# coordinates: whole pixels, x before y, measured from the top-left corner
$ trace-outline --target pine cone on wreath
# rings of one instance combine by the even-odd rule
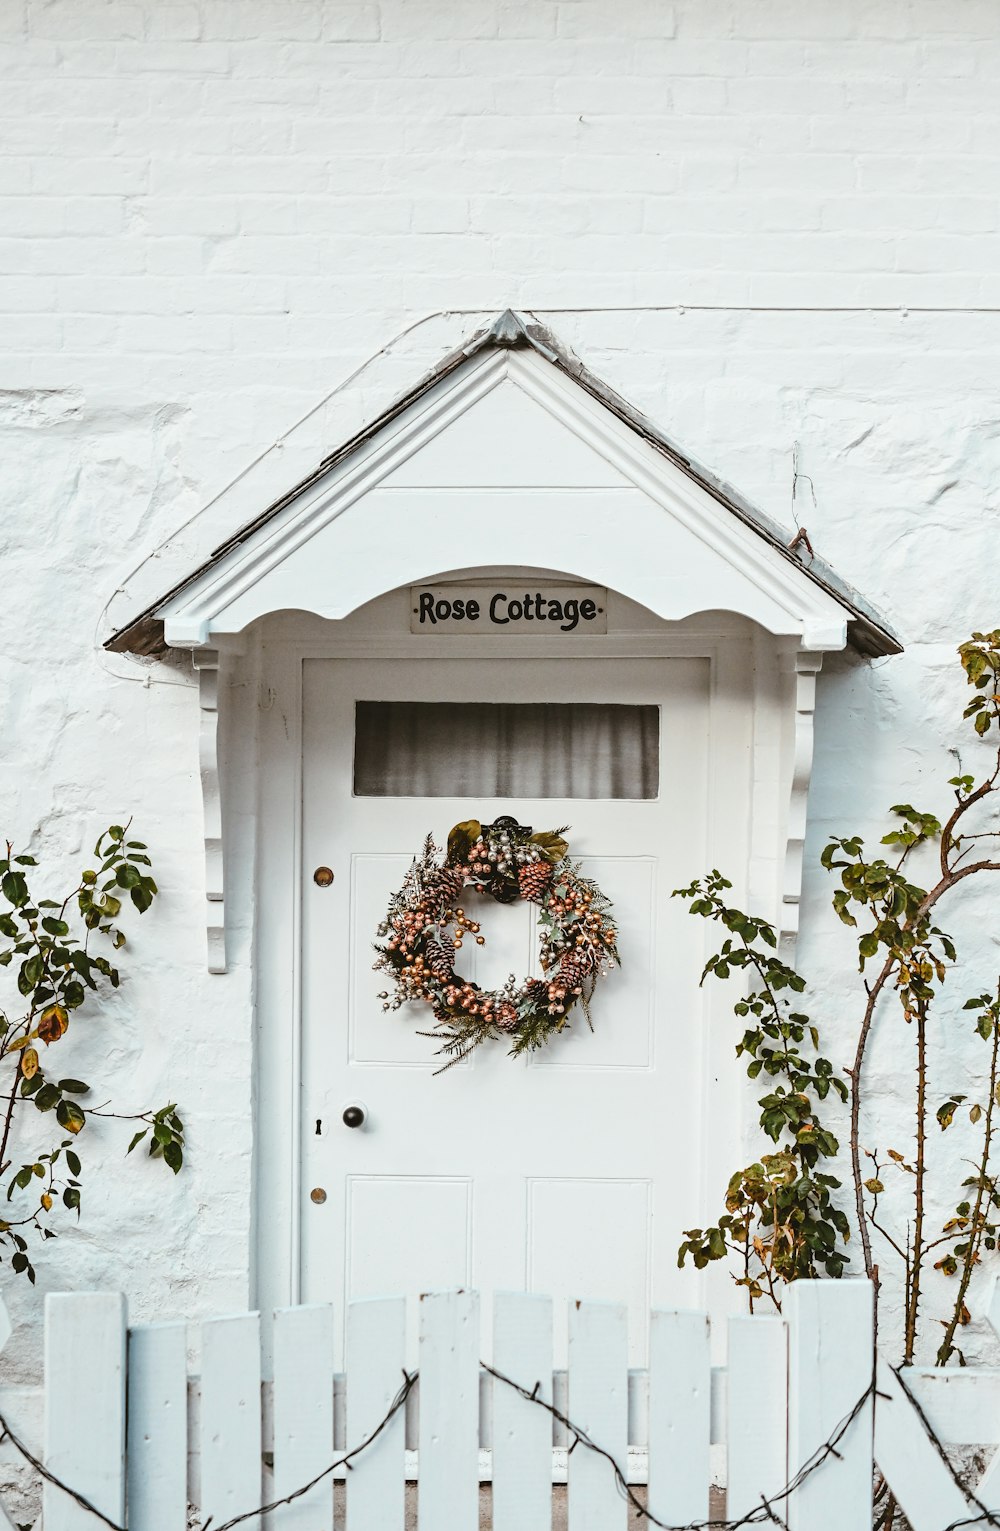
[[[535,979],[529,980],[525,988],[525,997],[533,1006],[544,1011],[548,1003],[548,983],[544,980]]]
[[[454,977],[454,952],[437,940],[429,940],[424,949],[424,960],[433,975],[440,980],[444,981]]]
[[[565,955],[560,962],[557,978],[560,985],[571,995],[578,989],[582,989],[587,970],[583,962],[575,955]]]
[[[516,1029],[519,1018],[518,1010],[514,1004],[508,1001],[500,1004],[496,1009],[495,1020],[498,1029],[505,1032],[512,1032]]]
[[[552,876],[552,866],[546,861],[539,861],[525,866],[520,869],[518,878],[520,895],[523,899],[537,903],[541,902]]]
[[[460,896],[465,885],[465,874],[461,868],[446,866],[437,871],[432,878],[428,878],[426,886],[435,896],[439,897],[442,906],[447,905]]]

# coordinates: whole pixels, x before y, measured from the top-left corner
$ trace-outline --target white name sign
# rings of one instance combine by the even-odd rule
[[[534,585],[526,582],[522,584],[421,586],[411,588],[411,631],[415,633],[468,632],[532,633],[536,635],[551,633],[607,633],[607,590],[598,587],[569,585]]]

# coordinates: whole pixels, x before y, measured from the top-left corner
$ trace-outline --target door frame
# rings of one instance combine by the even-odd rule
[[[787,785],[779,768],[783,707],[774,637],[724,613],[689,621],[684,630],[587,636],[567,654],[557,638],[485,636],[468,641],[451,637],[354,633],[299,613],[288,613],[263,623],[257,644],[257,857],[254,905],[254,1177],[250,1302],[264,1311],[298,1302],[301,1289],[301,1220],[308,1191],[302,1180],[303,1091],[302,1086],[302,667],[305,659],[561,657],[655,658],[694,657],[709,660],[709,779],[706,866],[719,865],[734,883],[733,900],[746,906],[762,871],[778,860],[772,822],[787,806]],[[736,1034],[731,1008],[738,994],[715,984],[705,994],[700,1089],[700,1119],[715,1124],[704,1136],[698,1192],[692,1192],[692,1222],[716,1203],[741,1152],[748,1093],[734,1057]],[[703,1275],[703,1299],[716,1314],[735,1311],[727,1270],[712,1268]],[[761,772],[762,733],[771,740],[769,767]],[[707,954],[710,931],[697,929]],[[758,907],[754,910],[776,919],[776,910]]]

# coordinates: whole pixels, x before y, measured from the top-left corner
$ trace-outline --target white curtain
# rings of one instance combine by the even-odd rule
[[[626,705],[591,703],[529,704],[376,702],[357,701],[353,790],[358,796],[523,798],[650,799],[657,797],[659,782],[659,708],[654,705]]]

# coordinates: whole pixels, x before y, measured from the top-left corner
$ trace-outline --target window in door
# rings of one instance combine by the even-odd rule
[[[360,797],[478,797],[485,798],[655,800],[659,791],[660,709],[657,705],[598,703],[522,703],[371,701],[356,702],[353,792]]]

